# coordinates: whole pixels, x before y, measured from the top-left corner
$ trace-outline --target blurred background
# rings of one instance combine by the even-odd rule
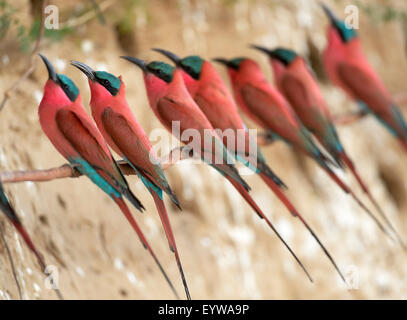
[[[312,161],[294,152],[280,141],[262,149],[270,165],[289,187],[288,196],[310,223],[350,280],[350,286],[344,285],[316,243],[299,222],[293,218],[257,176],[245,176],[253,190],[251,194],[306,265],[316,283],[311,284],[276,237],[223,178],[208,166],[181,162],[167,170],[167,176],[183,207],[182,213],[166,200],[191,294],[193,299],[403,299],[407,298],[407,257],[399,245],[387,240],[366,214],[327,177]],[[153,47],[165,48],[182,56],[199,53],[203,58],[249,56],[260,63],[269,80],[273,81],[267,57],[247,47],[249,43],[293,48],[306,57],[316,73],[332,113],[339,114],[356,109],[355,104],[326,80],[319,56],[326,43],[327,18],[315,0],[227,0],[187,1],[142,0],[52,1],[47,3],[57,7],[59,15],[59,30],[45,30],[40,43],[39,51],[49,58],[59,72],[70,76],[81,90],[84,104],[88,111],[89,93],[87,81],[82,73],[69,65],[71,59],[82,61],[96,69],[122,75],[127,87],[127,97],[133,111],[147,133],[162,126],[150,111],[140,70],[117,57],[126,54],[149,60],[164,58],[149,49]],[[6,184],[8,195],[47,262],[57,268],[61,293],[68,299],[174,299],[173,295],[147,252],[142,248],[137,237],[112,201],[87,179],[80,178],[38,183]],[[344,145],[372,192],[402,235],[407,239],[407,155],[393,138],[375,119],[369,117],[351,125],[338,127]],[[0,171],[43,169],[59,166],[66,162],[56,151],[40,129],[37,112],[48,73],[36,54],[33,73],[12,92],[0,115]],[[354,4],[359,8],[359,33],[367,57],[382,78],[392,94],[399,95],[407,91],[407,2],[403,0],[338,1],[324,0],[338,16],[344,18],[345,5]],[[30,56],[39,34],[42,0],[0,1],[0,100],[5,91],[26,72],[30,65]],[[0,215],[0,222],[16,268],[24,299],[55,299],[54,292],[45,288],[43,275],[39,270],[33,257],[10,224]],[[134,213],[181,295],[183,291],[175,261],[168,247],[153,201],[139,180],[132,175],[127,180],[148,210],[144,215]],[[18,292],[4,243],[0,240],[0,299],[19,299]],[[364,201],[368,202],[350,175],[342,175]],[[245,117],[248,127],[257,127]],[[406,103],[400,103],[405,116]]]

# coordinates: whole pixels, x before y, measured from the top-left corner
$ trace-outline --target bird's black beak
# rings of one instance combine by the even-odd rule
[[[153,48],[152,50],[160,53],[164,55],[174,62],[177,66],[181,60],[178,56],[171,52],[163,49]]]
[[[57,74],[54,68],[50,62],[46,57],[39,53],[38,53],[39,55],[42,59],[44,63],[45,64],[48,71],[49,77],[49,79],[53,80],[56,84],[58,81],[58,79]]]
[[[227,67],[231,67],[230,62],[229,60],[222,58],[214,58],[211,60],[219,63]]]
[[[143,60],[134,57],[128,56],[120,56],[120,58],[122,58],[131,62],[135,64],[139,67],[144,71],[148,71],[147,68],[147,63]]]
[[[90,80],[95,81],[96,79],[95,75],[95,71],[91,68],[85,64],[78,61],[71,61],[71,65],[75,66],[77,68],[85,74]]]
[[[269,49],[265,47],[254,45],[249,46],[254,49],[258,50],[266,54],[267,55],[272,59],[276,59],[280,61],[281,61],[281,57],[277,54],[276,54],[275,50]]]
[[[328,16],[331,22],[333,23],[338,20],[337,18],[334,14],[324,3],[321,2],[319,3],[322,8],[327,16]]]
[[[262,52],[266,54],[271,56],[272,55],[272,51],[269,49],[265,47],[256,45],[250,45],[249,47]]]

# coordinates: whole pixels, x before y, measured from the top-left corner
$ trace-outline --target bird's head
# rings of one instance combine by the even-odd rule
[[[54,104],[63,104],[67,105],[71,103],[76,101],[79,95],[79,90],[72,80],[65,75],[61,74],[57,74],[53,66],[47,58],[43,55],[39,54],[45,65],[47,69],[49,77],[44,89],[44,98],[47,99]]]
[[[262,73],[261,69],[257,62],[250,58],[244,57],[237,57],[232,59],[216,58],[212,60],[219,63],[227,67],[228,74],[233,86],[237,86],[252,80],[257,79],[263,80],[264,76]]]
[[[153,61],[149,63],[137,58],[126,56],[122,56],[121,58],[125,59],[136,65],[142,69],[147,95],[150,101],[150,105],[154,107],[159,98],[164,96],[173,81],[175,74],[175,68],[170,65],[160,61]]]
[[[125,56],[121,56],[121,58],[128,60],[142,69],[146,77],[152,77],[160,79],[168,84],[172,81],[174,73],[174,67],[170,65],[160,61],[153,61],[149,63],[137,58],[133,57]]]
[[[121,77],[117,77],[112,74],[105,71],[96,71],[82,62],[75,61],[71,61],[71,64],[80,70],[88,77],[92,98],[93,99],[98,98],[96,97],[105,98],[115,96],[117,96],[120,92],[124,90],[124,85],[122,82]]]
[[[334,14],[325,4],[321,3],[320,5],[329,19],[331,24],[331,29],[330,27],[329,33],[332,33],[340,37],[341,42],[346,43],[351,41],[352,39],[357,38],[357,32],[352,28],[348,28],[345,23],[345,22],[336,17]]]
[[[235,58],[228,60],[229,59],[219,58],[214,58],[213,61],[217,62],[227,67],[228,70],[234,70],[238,71],[243,61],[247,60],[247,58],[243,57],[237,57],[239,58]]]
[[[186,87],[190,94],[194,95],[198,89],[200,85],[200,81],[202,73],[205,60],[199,56],[195,55],[188,56],[182,59],[173,53],[169,51],[162,49],[158,49],[154,48],[153,50],[158,52],[164,55],[173,61],[179,70],[182,70],[182,75],[183,81]]]
[[[155,48],[151,50],[153,50],[163,54],[164,55],[170,59],[175,63],[177,67],[179,67],[190,76],[195,80],[199,80],[201,76],[203,65],[205,61],[205,60],[200,57],[201,56],[193,55],[189,56],[182,58],[182,59],[173,53],[169,51],[161,49],[157,49]]]
[[[280,47],[274,49],[270,49],[260,46],[255,45],[251,45],[251,47],[264,53],[270,58],[270,61],[275,77],[278,77],[285,72],[287,68],[291,66],[298,56],[296,52],[290,49]]]
[[[290,65],[298,56],[297,53],[290,49],[284,48],[267,49],[267,48],[260,46],[255,45],[251,45],[251,47],[264,53],[267,54],[272,61],[276,61],[280,63],[286,67]]]
[[[225,66],[226,66],[229,75],[232,80],[238,75],[241,70],[243,65],[247,62],[251,61],[250,59],[243,57],[238,57],[236,58],[230,59],[218,58],[214,58],[213,61],[217,62]]]

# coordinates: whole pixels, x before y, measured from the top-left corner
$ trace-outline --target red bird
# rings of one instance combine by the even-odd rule
[[[47,267],[42,255],[37,249],[31,239],[31,238],[22,223],[14,209],[11,205],[4,191],[2,183],[0,181],[0,209],[14,226],[28,247],[36,257],[41,270],[43,272],[48,276],[50,275],[46,271]],[[55,289],[57,296],[61,299],[63,299],[61,294],[59,290]]]
[[[233,130],[233,135],[224,135],[224,144],[237,159],[245,164],[260,176],[284,204],[287,208],[294,216],[298,217],[320,245],[324,252],[329,253],[310,227],[280,188],[283,184],[280,179],[276,176],[268,166],[265,159],[257,145],[253,148],[249,147],[256,142],[251,141],[246,128],[240,116],[236,105],[224,82],[213,65],[207,61],[198,56],[189,56],[182,59],[168,51],[160,49],[152,49],[165,55],[175,62],[177,66],[183,70],[182,74],[184,82],[191,96],[212,124],[214,128],[222,130],[223,133],[227,133]],[[237,140],[242,138],[238,130],[244,131],[243,141]],[[233,142],[228,141],[231,136],[236,138]],[[258,152],[254,155],[252,149],[254,149]],[[331,259],[330,255],[327,256]]]
[[[390,221],[372,195],[364,182],[359,175],[352,161],[346,153],[337,133],[333,120],[317,82],[311,73],[303,58],[292,50],[284,48],[279,48],[272,50],[258,46],[252,47],[265,53],[269,56],[277,86],[279,90],[285,97],[293,108],[300,119],[307,128],[313,134],[341,168],[345,165],[349,168],[364,192],[369,198],[392,231],[396,234],[400,243],[404,246],[403,242]]]
[[[259,174],[272,190],[281,192],[280,187],[286,187],[279,177],[269,168],[264,157],[254,141],[250,141],[250,136],[238,112],[237,107],[224,82],[212,64],[198,56],[191,56],[181,59],[171,52],[161,49],[152,49],[163,54],[172,60],[182,71],[184,83],[189,93],[215,129],[220,129],[224,132],[223,140],[224,144],[236,158],[255,172]],[[229,131],[234,141],[230,142]],[[243,136],[240,132],[244,132]]]
[[[348,29],[343,21],[339,20],[324,4],[323,8],[330,20],[331,24],[328,29],[328,44],[323,54],[323,62],[328,75],[331,81],[336,85],[343,89],[351,98],[357,102],[360,108],[360,116],[371,114],[375,116],[390,132],[394,136],[399,140],[403,147],[407,150],[407,124],[401,112],[383,83],[364,55],[358,35],[354,29]]]
[[[229,60],[219,58],[215,60],[227,66],[235,97],[242,110],[252,119],[261,126],[266,129],[271,131],[272,136],[281,139],[290,145],[306,154],[315,160],[342,189],[345,193],[349,193],[355,200],[375,222],[384,233],[388,235],[385,229],[380,222],[356,196],[353,192],[332,170],[329,166],[329,160],[318,148],[313,141],[310,133],[304,126],[285,98],[274,88],[267,82],[258,64],[253,60],[246,58],[237,58]]]
[[[144,247],[148,250],[160,269],[175,295],[178,296],[172,284],[123,199],[124,195],[140,212],[144,208],[140,201],[136,198],[130,189],[127,182],[113,158],[102,136],[83,107],[80,94],[78,89],[71,79],[64,75],[56,73],[48,59],[41,55],[49,74],[49,78],[44,87],[44,94],[38,110],[41,127],[55,148],[73,165],[83,174],[89,178],[100,188],[111,197],[121,210],[138,235]]]
[[[121,57],[139,66],[142,69],[148,97],[150,105],[157,117],[167,130],[174,134],[181,141],[187,143],[188,147],[192,147],[192,150],[219,172],[230,182],[259,216],[264,219],[269,226],[283,243],[307,275],[308,278],[312,281],[304,266],[248,193],[249,187],[239,174],[233,163],[233,159],[214,130],[211,124],[196,104],[189,94],[184,84],[182,76],[182,71],[171,66],[163,62],[154,61],[148,64],[139,59],[131,57]],[[180,133],[173,132],[172,127],[174,122],[179,122],[180,126]],[[192,135],[191,129],[200,134],[196,140],[196,135]],[[182,139],[186,134],[189,139]]]
[[[173,202],[181,209],[178,200],[172,191],[156,154],[146,134],[127,104],[125,93],[125,85],[121,77],[116,77],[109,73],[102,71],[96,71],[81,62],[73,61],[70,63],[81,70],[88,77],[91,94],[91,99],[90,103],[93,117],[100,131],[111,148],[126,160],[130,166],[134,169],[152,195],[159,214],[172,252],[174,252],[185,290],[187,299],[191,299],[181,263],[172,229],[165,206],[163,199],[163,191],[168,194]]]

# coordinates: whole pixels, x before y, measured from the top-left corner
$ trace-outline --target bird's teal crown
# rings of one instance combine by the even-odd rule
[[[269,52],[271,57],[276,59],[283,63],[284,65],[288,65],[292,63],[297,57],[298,56],[297,53],[292,50],[284,48],[277,48]]]
[[[78,88],[70,78],[65,75],[61,74],[57,74],[58,79],[61,87],[70,100],[73,102],[75,101],[79,94],[79,90]]]
[[[117,77],[107,72],[103,71],[96,71],[95,73],[95,77],[97,81],[107,89],[112,95],[116,95],[118,92],[121,86],[121,80]]]
[[[344,42],[348,42],[354,38],[358,37],[356,31],[352,28],[348,28],[344,22],[344,21],[337,19],[336,19],[332,21],[332,23],[334,27],[339,33],[341,37]]]
[[[172,81],[173,75],[175,68],[172,66],[166,63],[159,61],[155,61],[151,62],[146,66],[147,70],[166,82],[169,83]]]
[[[179,64],[186,73],[187,73],[193,78],[197,80],[199,79],[202,71],[202,68],[204,61],[201,57],[194,55],[195,56],[190,56],[186,57],[179,62]]]

